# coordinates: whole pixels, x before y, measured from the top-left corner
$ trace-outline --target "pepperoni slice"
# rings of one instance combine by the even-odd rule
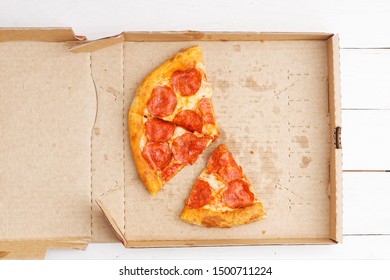
[[[175,125],[171,123],[162,120],[156,119],[149,119],[145,124],[145,134],[148,140],[154,142],[164,142],[170,139],[174,134],[175,129]]]
[[[212,138],[207,136],[197,138],[194,142],[192,142],[189,148],[190,162],[190,164],[193,164],[201,153],[206,149],[210,142],[212,142]]]
[[[161,175],[161,179],[166,182],[172,178],[175,175],[179,172],[183,165],[184,164],[178,163],[173,163],[164,169]]]
[[[175,94],[172,89],[167,86],[159,86],[154,88],[150,97],[147,102],[147,108],[151,114],[157,117],[164,117],[168,116],[173,113],[176,107],[177,103],[177,99]]]
[[[145,146],[142,151],[142,155],[152,168],[157,171],[158,170],[162,170],[169,165],[170,162],[172,158],[172,153],[167,142],[162,143],[148,142]]]
[[[215,124],[213,109],[212,105],[211,100],[210,98],[202,98],[199,103],[198,106],[199,111],[204,122],[206,123]]]
[[[227,182],[232,181],[238,179],[242,177],[242,170],[240,166],[236,163],[231,153],[227,149],[225,145],[221,145],[216,149],[214,150],[212,155],[209,160],[206,169],[207,174],[215,173],[219,174],[224,181]]]
[[[174,158],[182,163],[190,163],[192,157],[190,154],[190,147],[197,139],[197,138],[194,134],[190,133],[186,133],[176,138],[172,143],[172,151]]]
[[[234,209],[246,207],[252,205],[254,201],[254,194],[250,191],[249,186],[249,184],[242,180],[238,179],[233,181],[228,184],[228,186],[227,190],[223,193],[223,198],[227,206]]]
[[[195,183],[195,184],[186,203],[186,205],[190,207],[191,208],[196,208],[194,209],[200,208],[209,203],[213,198],[212,194],[211,187],[208,182],[204,181],[205,180],[198,179]]]
[[[176,71],[171,75],[170,82],[174,90],[174,91],[179,93],[183,96],[189,96],[193,95],[198,92],[199,89],[201,85],[202,80],[202,76],[200,72],[196,69],[194,68],[195,69],[184,70],[186,71],[178,70]]]
[[[196,161],[198,157],[208,145],[211,141],[211,138],[206,136],[197,138],[194,134],[190,133],[185,133],[174,140],[172,144],[172,151],[174,158],[182,163],[187,164],[192,164]]]
[[[219,162],[220,160],[221,167],[218,172],[222,179],[223,180],[227,182],[232,181],[238,179],[242,177],[242,170],[240,166],[238,166],[230,152],[226,152],[221,156]]]
[[[173,121],[176,125],[181,126],[192,132],[195,131],[200,133],[202,132],[203,124],[202,118],[195,112],[191,110],[183,110],[176,115]]]
[[[215,149],[209,159],[207,164],[206,171],[209,174],[214,173],[218,173],[218,172],[221,168],[220,158],[221,158],[223,154],[227,153],[228,151],[227,147],[223,144],[222,144]]]

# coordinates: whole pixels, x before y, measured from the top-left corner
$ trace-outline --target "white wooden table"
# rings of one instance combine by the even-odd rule
[[[361,0],[289,1],[244,0],[232,1],[227,0],[165,1],[100,1],[96,0],[78,1],[24,1],[2,0],[0,4],[0,27],[35,27],[71,26],[79,34],[86,35],[90,40],[119,33],[123,31],[157,31],[180,30],[219,31],[284,31],[331,32],[340,34],[341,56],[341,76],[343,119],[343,135],[344,189],[344,241],[341,245],[299,246],[266,246],[232,247],[137,249],[124,249],[121,244],[91,244],[86,251],[68,250],[50,250],[47,255],[47,259],[168,259],[176,258],[209,259],[217,258],[232,259],[253,259],[257,258],[278,259],[390,259],[390,172],[383,172],[390,169],[390,1],[386,0],[365,1]]]

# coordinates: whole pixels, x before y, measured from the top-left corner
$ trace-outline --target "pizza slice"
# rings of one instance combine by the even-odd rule
[[[157,118],[148,118],[131,112],[130,117],[130,125],[133,129],[130,138],[132,154],[141,179],[150,193],[154,195],[174,176],[184,167],[195,162],[204,149],[212,143],[213,139],[209,136],[205,136],[196,132],[190,132],[185,129],[174,124]]]
[[[146,77],[137,90],[129,111],[129,132],[131,149],[134,161],[141,178],[149,192],[154,195],[174,176],[184,167],[195,162],[198,157],[218,136],[218,131],[215,121],[213,106],[211,101],[212,91],[205,74],[202,56],[199,45],[180,52],[154,70]]]
[[[161,65],[149,74],[138,88],[129,111],[129,132],[131,148],[134,161],[141,178],[149,192],[154,195],[174,176],[186,165],[193,164],[204,149],[217,139],[218,135],[211,99],[212,91],[207,81],[202,61],[202,57],[199,46],[195,46],[179,53]]]
[[[222,144],[214,150],[205,168],[197,179],[186,202],[181,215],[182,220],[189,223],[207,227],[217,227],[226,228],[251,223],[259,220],[265,217],[266,215],[262,205],[255,194],[252,186],[240,167],[236,162],[226,146]]]
[[[190,131],[200,133],[216,139],[218,135],[211,98],[212,94],[212,89],[206,78],[205,69],[202,58],[202,54],[199,46],[195,46],[180,52],[152,71],[144,80],[138,88],[130,109],[130,113],[135,113],[149,117],[158,118],[169,121]]]

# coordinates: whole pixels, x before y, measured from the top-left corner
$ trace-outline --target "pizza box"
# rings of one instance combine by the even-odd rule
[[[125,32],[119,35],[90,42],[82,36],[75,36],[71,29],[28,29],[0,29],[0,75],[1,163],[0,174],[0,258],[42,258],[47,248],[85,248],[89,242],[115,242],[119,239],[126,247],[250,245],[271,244],[335,244],[342,240],[341,123],[338,36],[333,34],[308,33]],[[155,196],[149,195],[139,178],[130,153],[127,126],[127,112],[138,85],[149,72],[180,50],[195,45],[201,46],[208,79],[214,90],[213,101],[220,134],[219,140],[206,150],[194,165],[185,168]],[[200,174],[213,148],[222,143],[227,145],[253,185],[267,213],[267,218],[255,223],[230,229],[204,228],[181,222],[179,215],[196,177]]]

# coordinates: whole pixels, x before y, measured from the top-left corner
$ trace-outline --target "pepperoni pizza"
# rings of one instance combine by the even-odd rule
[[[202,56],[199,45],[180,52],[158,67],[148,75],[138,88],[129,111],[129,129],[131,149],[135,163],[141,178],[149,192],[154,195],[174,176],[184,167],[195,162],[204,149],[217,139],[218,135],[211,98],[212,90],[207,80],[202,60]]]
[[[181,214],[181,219],[189,223],[209,227],[221,227],[226,228],[239,225],[246,224],[262,219],[265,215],[262,204],[258,200],[250,183],[240,167],[236,162],[226,146],[222,144],[218,148],[214,150],[210,158],[206,167],[202,172],[196,181],[186,202],[185,207]]]

